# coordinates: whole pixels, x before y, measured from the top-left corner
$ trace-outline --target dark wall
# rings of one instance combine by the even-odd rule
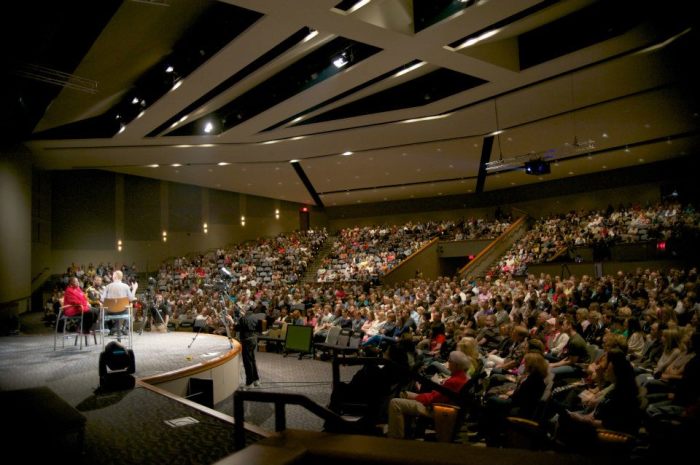
[[[240,197],[238,193],[216,190],[209,190],[209,219],[211,223],[227,225],[237,224],[240,220],[240,209],[239,207]]]
[[[168,183],[168,200],[169,220],[168,229],[175,232],[199,232],[202,228],[202,187],[175,183]]]
[[[98,171],[74,170],[76,171],[57,171],[52,173],[52,190],[51,217],[52,249],[103,249],[113,247],[116,241],[114,212],[115,206],[115,174]]]
[[[124,176],[124,231],[126,240],[136,240],[140,241],[159,240],[161,232],[160,227],[161,216],[160,181],[152,179],[133,176]]]

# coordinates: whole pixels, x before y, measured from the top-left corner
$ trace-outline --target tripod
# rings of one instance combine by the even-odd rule
[[[143,306],[142,316],[144,320],[139,330],[139,335],[142,335],[147,323],[150,319],[151,309],[154,309],[154,312],[160,320],[160,324],[165,324],[164,320],[155,303],[154,295],[153,291],[149,289],[144,294],[143,302],[144,308]],[[153,330],[152,325],[151,326],[151,330]]]
[[[229,342],[230,348],[233,348],[233,340],[228,326],[226,320],[226,303],[229,299],[228,286],[223,282],[220,293],[221,311],[217,314],[226,332],[227,337]],[[196,333],[192,340],[188,346],[190,348],[198,336],[201,331],[201,328],[206,325],[203,321],[201,325],[198,324],[198,320],[196,318],[194,325],[197,329]]]

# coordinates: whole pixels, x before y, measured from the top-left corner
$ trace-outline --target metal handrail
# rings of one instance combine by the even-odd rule
[[[273,403],[275,407],[275,432],[286,430],[286,405],[299,405],[329,423],[345,430],[360,432],[356,423],[345,419],[329,409],[321,406],[305,396],[298,394],[272,392],[236,390],[233,395],[234,423],[234,446],[237,451],[245,448],[245,418],[244,401]]]

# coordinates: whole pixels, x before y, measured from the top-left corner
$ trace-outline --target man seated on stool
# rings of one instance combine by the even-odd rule
[[[427,393],[401,392],[401,398],[391,399],[389,406],[389,412],[388,437],[402,439],[405,435],[405,415],[432,417],[432,405],[436,403],[453,403],[450,399],[440,392],[434,390]],[[469,357],[460,351],[451,351],[448,360],[448,369],[452,375],[441,384],[457,394],[468,380],[465,370],[470,366]]]
[[[120,298],[127,297],[131,303],[135,300],[134,291],[130,286],[122,282],[123,274],[121,270],[115,270],[112,276],[112,283],[111,283],[105,287],[101,297],[102,302],[107,298]],[[109,335],[117,335],[120,333],[127,336],[128,332],[124,329],[121,329],[121,320],[116,320],[114,325],[110,330]],[[128,310],[128,309],[123,312],[125,314]]]

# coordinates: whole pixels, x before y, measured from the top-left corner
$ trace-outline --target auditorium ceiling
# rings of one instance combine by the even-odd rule
[[[3,42],[8,49],[2,87],[3,142],[24,142],[36,167],[49,170],[98,169],[326,207],[427,197],[467,195],[697,155],[700,124],[697,87],[698,30],[692,2],[633,0],[343,0],[96,0],[67,2],[16,2],[24,5],[4,6],[4,19],[24,32]],[[550,173],[525,173],[525,162],[542,160]]]

